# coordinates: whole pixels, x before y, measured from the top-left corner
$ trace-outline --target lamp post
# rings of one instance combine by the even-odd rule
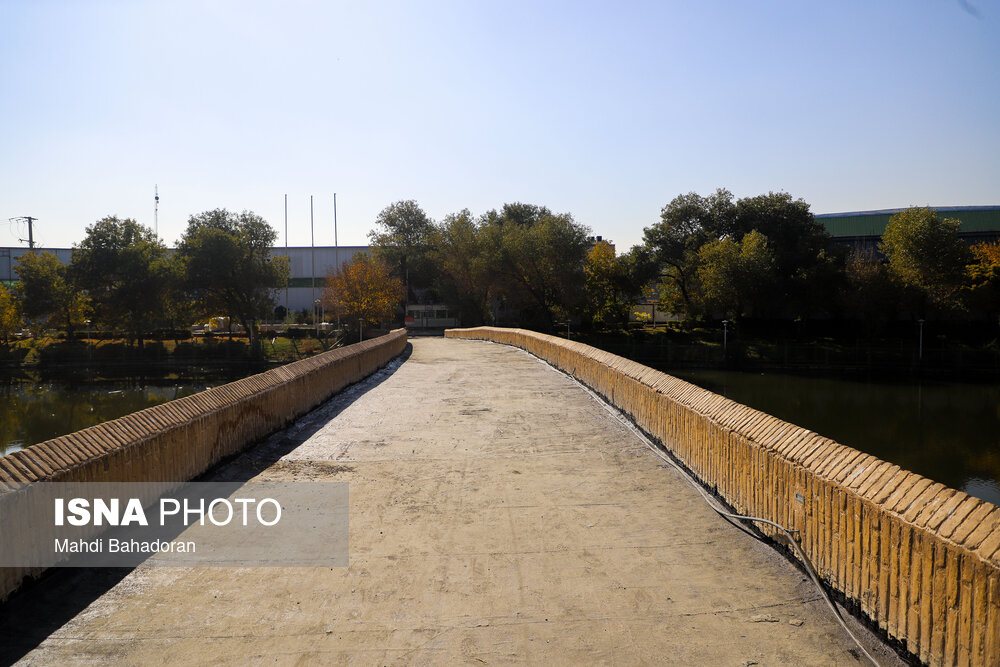
[[[922,349],[923,333],[924,319],[918,319],[919,329],[918,355],[918,360],[922,362]]]
[[[92,358],[93,350],[93,342],[91,336],[91,328],[92,320],[88,319],[85,322],[87,327],[88,349],[88,357]]]
[[[359,342],[363,342],[363,318],[359,318]]]
[[[728,319],[724,319],[722,322],[724,329],[724,355],[727,351],[727,331]]]
[[[316,299],[314,302],[314,319],[316,334],[316,338],[319,339],[320,324],[319,320],[320,308],[320,300]]]

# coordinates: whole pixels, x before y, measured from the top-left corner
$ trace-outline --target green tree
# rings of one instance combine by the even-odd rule
[[[287,284],[289,270],[287,257],[272,257],[270,251],[278,235],[262,217],[248,211],[237,214],[223,209],[217,209],[189,217],[187,228],[178,246],[177,253],[183,268],[184,283],[202,315],[225,315],[236,319],[246,329],[252,349],[258,349],[257,325],[259,321],[273,311],[275,292]]]
[[[4,286],[0,284],[0,337],[3,341],[4,345],[8,345],[11,337],[20,329],[21,319],[18,304],[9,290]]]
[[[886,320],[895,315],[903,298],[904,287],[897,281],[887,265],[872,248],[854,250],[845,264],[845,281],[842,297],[844,313],[847,317],[860,319],[868,325],[870,331],[881,321]]]
[[[434,228],[433,222],[413,199],[393,203],[381,211],[376,219],[376,228],[369,232],[369,238],[376,254],[391,267],[404,282],[406,289],[404,300],[410,300],[410,290],[415,287],[428,287],[432,281],[432,270],[429,256]]]
[[[823,225],[815,220],[807,203],[784,192],[769,192],[769,194],[743,198],[737,201],[728,232],[737,241],[753,230],[764,236],[774,259],[775,282],[771,285],[773,303],[780,303],[785,315],[803,316],[812,313],[829,311],[835,300],[843,265],[843,251],[833,241]]]
[[[174,336],[175,344],[179,344],[178,331],[189,326],[198,319],[199,315],[203,314],[192,290],[187,289],[185,262],[183,257],[178,253],[172,253],[167,256],[165,267],[167,289],[165,297],[165,306],[164,317],[169,323]]]
[[[664,304],[671,310],[685,312],[690,315],[697,311],[698,291],[697,285],[698,251],[707,242],[720,239],[731,231],[736,209],[729,190],[719,189],[710,197],[703,197],[693,192],[677,196],[661,210],[660,222],[644,230],[644,243],[659,264],[664,288],[662,292],[670,303]]]
[[[431,237],[431,259],[436,269],[437,278],[435,284],[438,295],[458,314],[462,324],[470,327],[491,321],[490,300],[494,287],[494,273],[486,243],[486,234],[468,209],[464,209],[456,213],[448,215],[435,229]]]
[[[155,321],[164,318],[166,297],[169,287],[169,275],[166,263],[166,248],[152,230],[132,220],[108,216],[88,227],[83,241],[74,247],[70,272],[73,282],[86,291],[93,304],[96,320],[107,326],[121,329],[142,348],[144,334],[152,328]]]
[[[633,252],[617,257],[613,247],[607,242],[596,242],[588,252],[584,264],[585,287],[588,313],[595,323],[606,327],[611,325],[627,323],[629,311],[640,295],[643,281],[641,277],[636,279],[642,257]]]
[[[891,272],[905,285],[914,289],[918,295],[917,309],[921,315],[926,315],[929,307],[947,311],[958,307],[958,292],[962,285],[970,256],[968,248],[958,235],[961,224],[957,219],[940,219],[934,210],[927,208],[913,207],[897,213],[890,218],[879,246],[888,259]]]
[[[698,277],[702,288],[705,307],[709,312],[720,312],[731,318],[748,314],[757,315],[767,311],[769,302],[773,299],[773,288],[776,278],[774,253],[771,249],[765,236],[760,232],[751,229],[738,243],[730,238],[710,242],[701,247],[699,254]]]
[[[570,214],[554,214],[544,207],[520,204],[506,204],[501,212],[491,211],[484,216],[482,227],[486,257],[496,270],[497,288],[496,295],[508,310],[518,309],[522,325],[552,330],[556,319],[564,318],[582,305],[584,294],[583,263],[589,244],[589,229],[575,222]]]
[[[89,300],[68,278],[68,270],[52,252],[44,251],[40,253],[28,252],[21,256],[15,266],[20,281],[14,286],[14,296],[20,304],[22,314],[31,327],[36,337],[40,330],[43,326],[57,326],[65,329],[71,339],[76,329],[82,326],[89,311]]]
[[[699,251],[707,244],[729,240],[739,245],[747,234],[756,232],[764,237],[773,261],[772,289],[772,304],[780,304],[783,313],[771,308],[773,314],[802,315],[826,309],[833,302],[842,266],[842,256],[823,226],[816,222],[806,203],[782,192],[743,198],[734,202],[732,194],[724,189],[719,189],[707,198],[694,193],[678,196],[662,209],[659,223],[645,230],[644,239],[646,247],[654,253],[662,272],[660,293],[665,307],[694,317],[706,306],[699,275],[703,258]],[[719,260],[733,248],[723,246],[709,252]]]

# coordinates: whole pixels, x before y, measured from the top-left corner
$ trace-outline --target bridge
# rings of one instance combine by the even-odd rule
[[[141,566],[130,570],[60,570],[16,594],[0,608],[1,661],[23,659],[26,664],[114,662],[442,664],[615,663],[856,665],[865,660],[802,568],[738,524],[725,520],[641,432],[577,380],[522,350],[479,340],[424,338],[413,340],[387,365],[209,472],[208,479],[251,481],[325,480],[350,484],[350,562],[346,568],[177,568]],[[886,644],[848,615],[849,627],[881,665],[903,664]],[[964,657],[975,665],[993,645],[968,645]]]

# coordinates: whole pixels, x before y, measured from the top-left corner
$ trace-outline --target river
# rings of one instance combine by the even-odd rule
[[[879,382],[850,379],[769,373],[712,370],[664,369],[671,374],[729,398],[801,426],[988,501],[1000,505],[1000,383],[937,382],[925,380]],[[173,399],[180,398],[258,371],[245,368],[187,368],[169,373],[108,378],[74,375],[44,375],[30,374],[0,378],[0,455]]]
[[[207,367],[187,367],[161,372],[146,372],[104,377],[81,372],[71,373],[47,373],[29,372],[0,376],[0,455],[4,455],[36,443],[69,433],[149,407],[199,392],[211,387],[238,379],[259,370],[245,367],[213,368]]]
[[[829,377],[801,376],[777,373],[677,369],[666,372],[704,388],[813,431],[1000,506],[1000,383],[978,383],[922,380],[881,382]]]

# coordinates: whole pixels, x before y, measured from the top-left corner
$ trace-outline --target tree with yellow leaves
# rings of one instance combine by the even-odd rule
[[[357,252],[351,261],[343,265],[339,271],[332,271],[327,274],[323,298],[324,308],[352,322],[362,318],[366,325],[392,319],[399,301],[403,298],[404,286],[400,279],[391,275],[390,270],[383,261],[362,252]]]
[[[0,284],[0,338],[6,346],[10,339],[15,332],[20,329],[21,321],[18,305],[9,290],[4,286]]]
[[[969,305],[973,312],[995,315],[1000,314],[1000,242],[988,243],[982,242],[970,247],[972,261],[966,266],[966,284],[965,288]]]

